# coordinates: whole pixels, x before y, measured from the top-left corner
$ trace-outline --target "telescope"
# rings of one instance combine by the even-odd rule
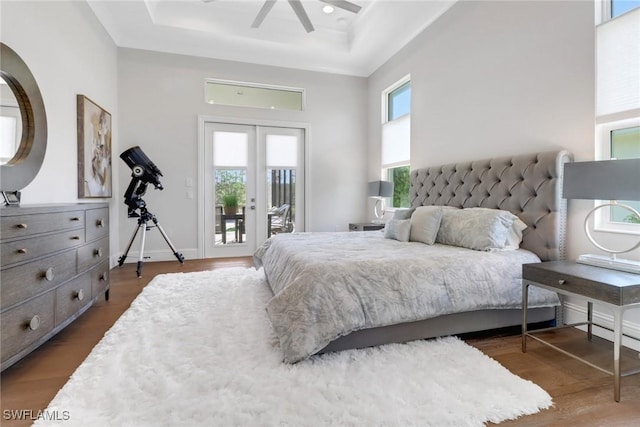
[[[119,266],[122,266],[139,231],[142,231],[139,258],[136,271],[139,278],[142,276],[142,269],[144,257],[144,248],[146,236],[146,232],[153,227],[157,228],[179,262],[183,263],[184,259],[183,255],[177,251],[157,219],[155,215],[148,211],[146,207],[146,202],[141,198],[146,192],[148,184],[152,184],[156,189],[163,190],[163,187],[160,181],[162,174],[158,167],[148,158],[139,146],[135,146],[124,151],[120,156],[125,163],[132,169],[132,179],[124,195],[125,203],[128,207],[128,217],[133,218],[138,218],[138,223],[124,253],[118,260]],[[153,222],[153,226],[149,225],[149,221]],[[140,213],[135,212],[140,209]]]
[[[159,169],[146,155],[139,146],[135,146],[124,151],[120,156],[125,163],[132,169],[132,175],[145,183],[152,183],[156,189],[162,190],[164,188],[160,182],[159,176],[164,176]]]
[[[124,151],[120,156],[125,163],[132,169],[132,179],[124,195],[125,203],[128,207],[128,218],[141,216],[135,210],[144,208],[146,204],[142,198],[146,191],[148,184],[151,183],[156,189],[163,190],[163,187],[160,181],[161,172],[157,166],[149,159],[139,146],[135,146]]]

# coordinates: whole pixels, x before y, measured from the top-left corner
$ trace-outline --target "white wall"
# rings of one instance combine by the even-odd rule
[[[185,183],[188,177],[194,182],[193,193],[197,195],[198,115],[308,123],[310,127],[310,161],[307,172],[310,185],[310,220],[306,230],[313,231],[347,230],[349,222],[361,220],[365,217],[367,152],[367,79],[315,72],[122,48],[118,56],[118,81],[121,151],[138,144],[164,174],[162,181],[165,189],[160,191],[149,188],[144,198],[150,211],[155,213],[175,246],[188,258],[195,255],[197,246],[197,198],[187,199]],[[306,88],[306,110],[301,112],[210,105],[204,102],[204,83],[206,78],[213,78]],[[145,247],[145,253],[165,253],[171,260],[171,253],[159,233],[152,232]],[[135,221],[126,217],[126,210],[121,209],[120,248],[123,252],[135,226]],[[118,158],[120,184],[119,195],[123,194],[130,179],[131,170]],[[134,247],[131,254],[139,249]]]
[[[577,160],[593,160],[595,150],[595,52],[594,3],[585,1],[512,1],[461,1],[375,72],[369,79],[369,133],[371,141],[369,155],[369,178],[379,177],[381,91],[407,74],[411,73],[412,95],[411,168],[539,151],[566,149],[573,153]],[[585,238],[582,226],[585,215],[593,205],[587,201],[571,200],[569,204],[568,233],[568,259],[575,259],[580,253],[599,253]],[[597,233],[602,242],[617,247],[630,247],[630,236]],[[640,313],[628,312],[626,330],[640,337]],[[584,304],[571,300],[567,309],[570,319],[584,309]],[[596,316],[606,323],[612,319],[604,309],[596,307]],[[636,250],[630,257],[640,259],[640,250]]]
[[[113,136],[112,141],[114,153],[118,153],[117,66],[117,48],[86,3],[76,1],[70,2],[2,1],[0,5],[0,39],[20,56],[30,69],[38,84],[43,97],[47,118],[48,133],[47,148],[42,168],[32,183],[22,190],[22,204],[77,202],[77,133],[76,94],[84,94],[112,114]],[[118,247],[115,230],[119,227],[114,202],[118,199],[87,199],[82,201],[108,201],[111,206],[111,247],[113,253]],[[113,182],[114,188],[118,188],[118,177],[114,176]]]

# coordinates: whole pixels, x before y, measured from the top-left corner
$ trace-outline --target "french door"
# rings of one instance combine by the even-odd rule
[[[203,135],[201,184],[203,189],[201,214],[203,218],[202,236],[204,257],[251,256],[259,244],[273,234],[288,233],[304,229],[304,169],[305,129],[203,121]]]

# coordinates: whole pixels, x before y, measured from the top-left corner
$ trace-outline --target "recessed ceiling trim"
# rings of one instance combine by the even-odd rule
[[[353,0],[363,6],[358,16],[338,8],[331,16],[322,13],[319,0],[303,0],[316,31],[307,34],[285,0],[277,1],[269,15],[258,30],[250,26],[265,0],[247,0],[241,1],[219,0],[209,3],[198,0],[165,1],[137,0],[119,1],[85,0],[118,47],[122,47],[290,68],[367,77],[431,23],[452,6],[457,0],[425,1]],[[314,2],[317,8],[306,7]],[[345,19],[341,25],[339,17]]]

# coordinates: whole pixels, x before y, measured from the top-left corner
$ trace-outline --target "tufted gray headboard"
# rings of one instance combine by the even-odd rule
[[[524,232],[521,247],[535,253],[542,261],[563,259],[565,255],[566,200],[562,199],[562,176],[565,162],[573,161],[572,155],[566,151],[556,151],[506,157],[423,168],[411,171],[410,198],[412,207],[427,205],[444,205],[462,208],[479,207],[508,210],[518,216],[528,227]]]

